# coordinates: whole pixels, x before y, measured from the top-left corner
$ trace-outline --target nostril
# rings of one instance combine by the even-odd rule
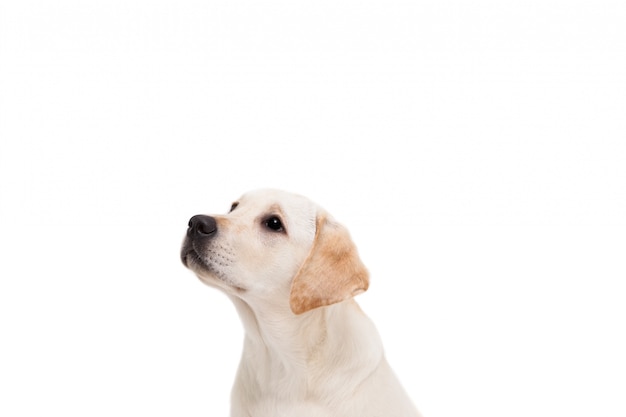
[[[198,231],[198,233],[208,235],[214,233],[216,230],[215,223],[214,221],[210,223],[204,222],[199,224]]]
[[[197,215],[192,217],[188,223],[189,227],[187,232],[188,236],[203,237],[207,237],[213,234],[217,231],[217,226],[216,221],[213,217],[204,215]]]

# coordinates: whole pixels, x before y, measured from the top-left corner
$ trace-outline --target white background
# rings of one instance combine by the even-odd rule
[[[40,1],[0,2],[0,416],[225,416],[243,338],[239,320],[225,295],[203,285],[179,263],[178,250],[190,215],[228,211],[231,202],[248,189],[270,186],[311,196],[349,227],[372,277],[371,289],[358,300],[380,329],[390,362],[425,417],[480,416],[626,416],[626,263],[626,7],[623,1],[363,1],[269,2],[196,0]]]

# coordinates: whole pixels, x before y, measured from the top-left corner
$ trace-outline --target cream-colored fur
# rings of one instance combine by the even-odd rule
[[[197,232],[198,226],[191,223],[181,254],[182,260],[202,281],[225,292],[233,301],[244,325],[245,333],[243,353],[231,397],[231,417],[415,417],[419,415],[387,363],[379,336],[374,326],[351,297],[369,288],[368,275],[346,230],[325,211],[304,197],[275,190],[260,190],[245,194],[234,205],[229,214],[212,216],[215,221],[215,230]],[[282,224],[278,230],[269,226],[277,220]]]

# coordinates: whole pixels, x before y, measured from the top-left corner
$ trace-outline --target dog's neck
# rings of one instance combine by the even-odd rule
[[[340,373],[342,364],[350,364],[350,372],[354,372],[354,365],[358,363],[367,364],[378,364],[383,358],[382,344],[373,324],[352,299],[326,307],[321,307],[299,315],[293,314],[287,305],[269,308],[253,306],[238,298],[232,297],[241,319],[246,333],[242,363],[260,355],[286,372],[306,374],[312,372],[325,372],[324,366],[333,366],[332,373]],[[364,372],[371,372],[365,367]],[[334,359],[329,362],[329,357]]]

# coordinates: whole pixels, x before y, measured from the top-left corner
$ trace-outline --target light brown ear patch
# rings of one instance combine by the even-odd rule
[[[369,283],[369,274],[359,257],[356,249],[346,229],[339,225],[331,222],[324,216],[319,216],[317,220],[317,227],[315,239],[310,253],[293,280],[291,285],[290,304],[291,310],[296,314],[300,314],[315,308],[333,304],[347,299],[367,290]]]

